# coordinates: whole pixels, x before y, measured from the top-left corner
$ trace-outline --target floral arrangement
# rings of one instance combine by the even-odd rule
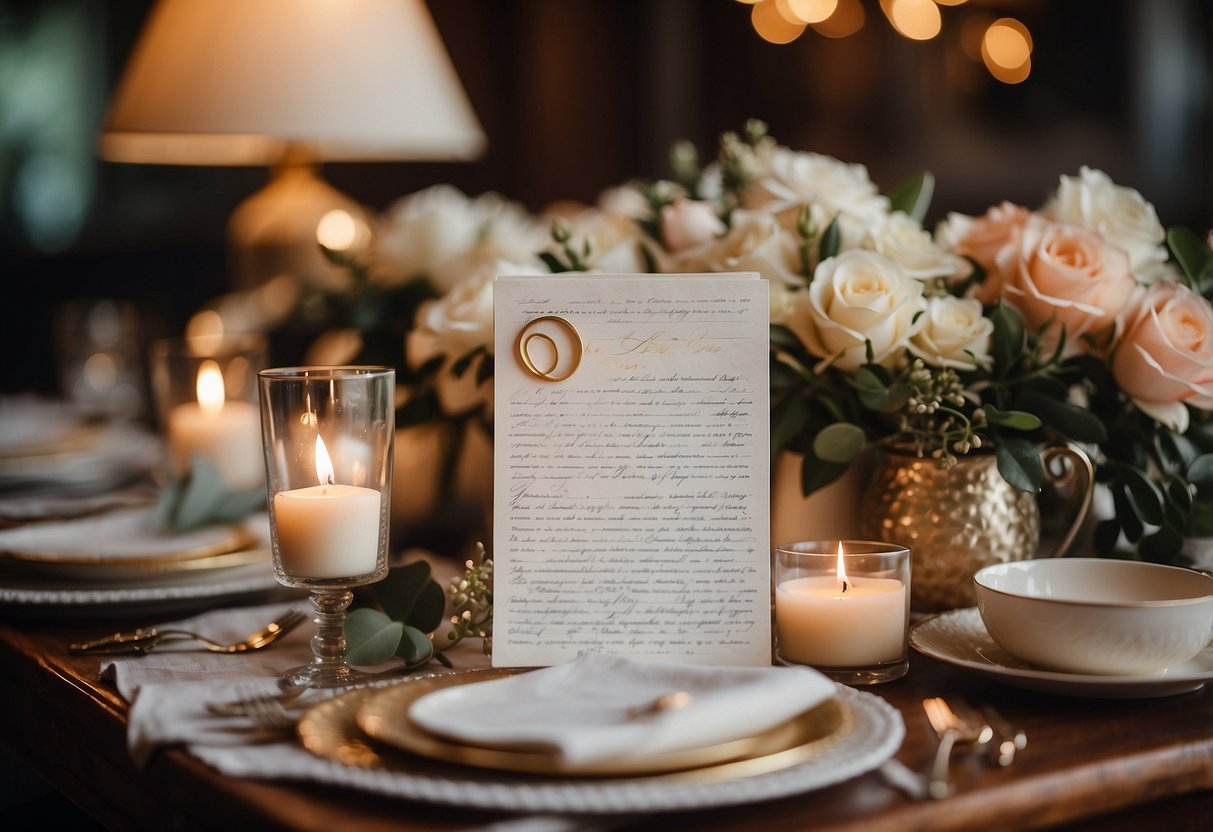
[[[670,273],[756,271],[770,283],[772,448],[803,453],[802,488],[806,495],[838,478],[865,447],[902,446],[951,467],[963,453],[994,453],[1003,478],[1020,489],[1036,492],[1044,478],[1036,445],[1066,440],[1094,449],[1099,480],[1111,495],[1116,514],[1096,527],[1096,551],[1107,555],[1127,541],[1146,559],[1175,561],[1187,538],[1213,535],[1213,435],[1204,414],[1213,407],[1213,260],[1207,243],[1185,229],[1165,231],[1149,201],[1094,169],[1061,178],[1058,188],[1037,209],[1002,202],[977,218],[950,213],[933,233],[922,225],[933,191],[927,173],[883,195],[862,166],[779,145],[760,122],[723,134],[717,156],[705,165],[688,142],[672,148],[672,179],[630,183],[604,192],[595,206],[557,206],[539,217],[492,193],[471,199],[444,185],[410,195],[384,212],[372,251],[337,258],[357,275],[361,294],[411,298],[386,319],[396,344],[407,329],[401,377],[410,392],[399,421],[475,420],[491,429],[492,283],[494,275],[576,271]]]

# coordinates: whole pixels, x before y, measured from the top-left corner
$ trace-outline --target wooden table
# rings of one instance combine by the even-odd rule
[[[1013,830],[1060,827],[1076,830],[1213,830],[1213,686],[1181,696],[1149,700],[1082,700],[1021,691],[967,673],[915,654],[907,678],[873,689],[903,711],[908,735],[897,757],[916,771],[927,767],[937,744],[918,703],[924,696],[947,692],[966,695],[974,703],[989,702],[1027,730],[1030,743],[1010,769],[988,769],[974,755],[958,754],[952,766],[957,793],[944,801],[911,802],[875,772],[836,786],[781,800],[706,812],[654,816],[629,826],[641,830],[862,830],[866,832],[929,830]],[[7,620],[0,623],[0,739],[17,756],[107,828],[130,830],[282,829],[333,832],[340,830],[449,830],[475,828],[505,818],[501,815],[404,802],[336,788],[279,781],[238,780],[221,776],[182,750],[160,751],[144,769],[136,769],[125,752],[126,703],[98,677],[98,658],[68,656],[67,642],[96,632],[98,626]]]

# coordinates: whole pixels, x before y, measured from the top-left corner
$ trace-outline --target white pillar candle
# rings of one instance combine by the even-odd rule
[[[355,577],[373,572],[377,566],[381,512],[381,493],[371,488],[332,483],[333,466],[321,439],[317,435],[316,462],[318,477],[323,484],[275,493],[273,507],[279,558],[283,571],[292,577],[322,579]]]
[[[225,484],[234,489],[255,488],[264,485],[264,473],[259,410],[253,403],[242,401],[226,401],[222,375],[215,361],[205,361],[199,371],[197,385],[198,402],[182,404],[172,408],[167,417],[167,434],[168,446],[178,472],[183,473],[188,469],[190,458],[195,455],[204,457],[215,465]]]
[[[809,665],[840,668],[869,666],[899,660],[904,652],[906,591],[902,581],[878,578],[850,578],[846,592],[842,592],[839,580],[833,576],[794,578],[776,587],[776,619],[780,655],[788,660]]]

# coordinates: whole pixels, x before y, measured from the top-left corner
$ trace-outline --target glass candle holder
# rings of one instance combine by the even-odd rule
[[[775,590],[776,658],[784,664],[808,665],[847,685],[866,685],[887,682],[905,675],[908,668],[907,635],[910,605],[911,550],[897,545],[873,541],[827,540],[792,543],[776,547],[774,570]]]
[[[225,485],[232,490],[262,489],[265,482],[257,392],[256,373],[267,365],[265,339],[250,335],[224,339],[159,339],[152,344],[149,357],[151,378],[158,419],[167,444],[166,471],[172,478],[185,474],[194,456],[204,457],[215,466]]]
[[[284,686],[333,687],[354,684],[368,677],[345,662],[344,622],[354,586],[376,582],[386,576],[394,425],[394,370],[382,367],[303,367],[265,370],[259,373],[261,415],[274,570],[280,584],[309,589],[319,632],[312,640],[313,662],[285,673]]]

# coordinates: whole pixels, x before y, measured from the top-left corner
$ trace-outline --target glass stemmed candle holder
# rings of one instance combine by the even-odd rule
[[[257,335],[220,339],[198,338],[160,339],[152,344],[149,357],[151,379],[158,420],[166,440],[168,476],[179,477],[188,471],[193,457],[200,456],[214,465],[227,488],[234,490],[262,489],[265,481],[261,450],[261,431],[257,400],[256,373],[267,365],[265,339]]]
[[[368,677],[345,662],[344,623],[354,587],[375,582],[386,576],[394,423],[394,370],[382,367],[303,367],[262,370],[259,374],[261,415],[273,558],[277,580],[284,585],[309,589],[319,631],[312,641],[313,662],[285,673],[281,682],[288,686],[335,687],[354,684]]]
[[[782,663],[810,665],[843,684],[866,685],[891,681],[904,675],[908,668],[907,631],[909,616],[911,553],[906,547],[875,541],[829,540],[792,543],[776,547],[774,568],[777,657]]]

